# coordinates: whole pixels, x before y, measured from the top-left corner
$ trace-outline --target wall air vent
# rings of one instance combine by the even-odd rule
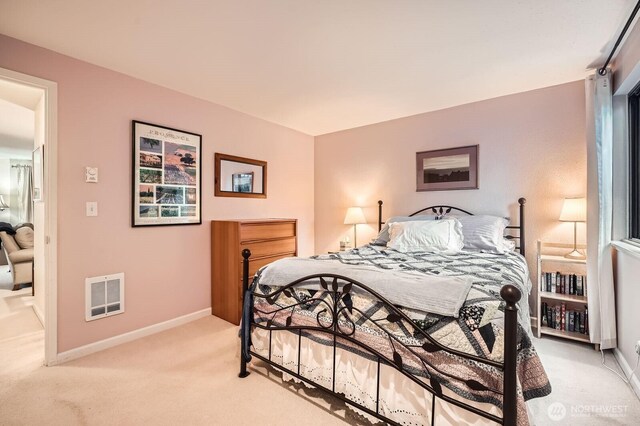
[[[124,273],[119,273],[105,276],[86,278],[85,283],[85,293],[86,307],[85,320],[89,321],[114,315],[119,314],[124,312]]]

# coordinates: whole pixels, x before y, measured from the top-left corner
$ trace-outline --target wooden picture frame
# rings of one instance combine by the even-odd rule
[[[236,173],[232,174],[232,188],[233,192],[248,193],[253,193],[253,182],[254,172],[250,172],[248,173]]]
[[[39,145],[32,153],[32,202],[40,202],[44,200],[43,188],[44,162],[44,145]]]
[[[214,195],[218,197],[261,198],[267,198],[267,162],[243,157],[219,153],[214,153],[214,160],[215,164],[214,171]],[[239,190],[248,188],[236,186],[242,175],[250,184],[249,191]]]
[[[416,191],[436,191],[451,190],[478,189],[478,157],[479,145],[468,146],[420,152],[416,153]]]
[[[201,204],[201,166],[202,136],[194,133],[158,125],[132,120],[133,163],[132,172],[132,227],[174,225],[197,225],[202,223]]]

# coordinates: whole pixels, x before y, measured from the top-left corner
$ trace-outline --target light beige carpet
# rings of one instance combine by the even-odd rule
[[[297,386],[282,385],[277,375],[254,372],[247,378],[242,380],[237,377],[238,368],[237,327],[214,317],[208,317],[180,327],[86,357],[60,366],[35,368],[27,374],[13,371],[14,360],[3,360],[0,371],[0,424],[5,425],[227,425],[285,425],[292,424],[325,425],[353,424],[356,419],[351,416],[344,422],[345,409],[333,413],[329,411],[330,403],[320,397],[310,401],[298,396],[308,393],[318,395],[318,391],[308,391]]]
[[[534,399],[529,402],[529,408],[533,415],[536,425],[640,425],[640,402],[629,386],[613,373],[601,365],[601,353],[595,351],[593,346],[565,340],[545,337],[541,339],[534,339],[534,344],[552,385],[552,394],[545,398]],[[606,364],[621,374],[621,370],[610,351],[605,351]],[[549,413],[555,408],[555,417]]]
[[[43,341],[44,337],[43,327],[32,310],[33,300],[31,293],[31,287],[26,287],[16,291],[12,291],[13,286],[9,265],[0,265],[0,389],[3,382],[3,369],[7,368],[11,370],[13,375],[20,377],[29,374],[35,370],[42,364],[44,349]],[[2,424],[2,414],[3,408],[0,399],[0,424]]]
[[[40,367],[34,357],[42,359],[42,338],[33,334],[20,337],[20,348],[9,349],[17,340],[3,340],[0,345],[0,425],[302,425],[368,424],[350,412],[337,400],[321,397],[319,392],[281,382],[277,374],[254,370],[247,379],[238,379],[238,350],[237,327],[214,317],[207,317],[189,324],[55,367]],[[549,372],[554,388],[552,396],[539,401],[533,408],[537,416],[536,424],[637,424],[640,417],[640,403],[617,377],[599,366],[599,354],[587,346],[569,344],[563,341],[544,339],[537,343],[544,363]],[[561,422],[552,421],[547,414],[547,406],[553,401],[563,401],[568,409],[576,402],[603,404],[628,404],[628,412],[621,418],[587,417],[567,417]],[[7,325],[0,320],[0,328]]]

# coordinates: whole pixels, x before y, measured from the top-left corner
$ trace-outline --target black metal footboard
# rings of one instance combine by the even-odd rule
[[[333,274],[316,274],[305,277],[278,288],[269,294],[260,294],[255,291],[249,292],[249,278],[248,274],[250,251],[245,249],[243,253],[243,292],[245,299],[254,301],[244,305],[243,322],[241,330],[242,347],[240,377],[248,376],[246,354],[253,356],[298,379],[326,392],[351,405],[393,426],[397,423],[381,414],[379,408],[380,364],[389,365],[433,395],[431,399],[432,425],[437,423],[435,416],[435,406],[437,398],[500,424],[515,425],[517,418],[517,381],[516,372],[517,320],[517,303],[522,295],[514,285],[505,285],[500,292],[505,302],[505,325],[504,362],[499,362],[448,348],[442,345],[425,332],[403,312],[377,293],[365,285],[347,277]],[[376,395],[376,406],[375,410],[352,400],[336,391],[336,350],[340,347],[356,348],[377,362]],[[333,342],[332,388],[314,382],[300,373],[302,336],[311,334],[325,336],[325,341]],[[297,372],[274,362],[271,358],[271,332],[281,330],[289,331],[298,335]],[[458,377],[447,369],[442,357],[474,361],[492,367],[503,376],[496,378],[497,383],[489,383],[485,380],[477,380],[473,377]],[[467,403],[463,398],[453,398],[451,392],[443,393],[443,385],[445,381],[449,383],[457,383],[474,392],[488,396],[502,405],[502,418]],[[383,306],[386,316],[371,317],[349,303],[353,291],[367,294]],[[248,348],[252,326],[269,332],[269,356],[264,356]],[[356,323],[373,327],[388,345],[382,350],[357,339]],[[295,292],[302,284],[311,280],[318,283],[323,297],[300,298]],[[401,327],[411,330],[419,344],[406,344],[389,330],[394,327]],[[299,315],[302,309],[311,306],[318,308],[315,318]],[[289,302],[284,306],[275,303],[281,297]],[[257,306],[268,306],[272,308],[269,312]],[[259,323],[254,321],[254,315],[262,319]]]

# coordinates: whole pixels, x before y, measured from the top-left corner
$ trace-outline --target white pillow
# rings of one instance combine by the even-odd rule
[[[504,231],[509,222],[506,218],[488,215],[476,215],[472,216],[461,216],[457,218],[462,225],[462,231],[464,238],[464,249],[479,250],[494,253],[504,253],[510,250],[504,243]]]
[[[381,229],[378,235],[371,243],[375,245],[385,245],[389,242],[390,238],[389,233],[389,224],[397,222],[420,221],[426,220],[431,221],[437,220],[435,215],[417,215],[415,216],[397,216],[389,218],[385,223]]]
[[[460,222],[455,219],[444,219],[446,220],[424,221],[414,221],[390,223],[389,230],[390,240],[386,247],[405,252],[424,251],[429,252],[458,253],[463,247],[463,239]]]

